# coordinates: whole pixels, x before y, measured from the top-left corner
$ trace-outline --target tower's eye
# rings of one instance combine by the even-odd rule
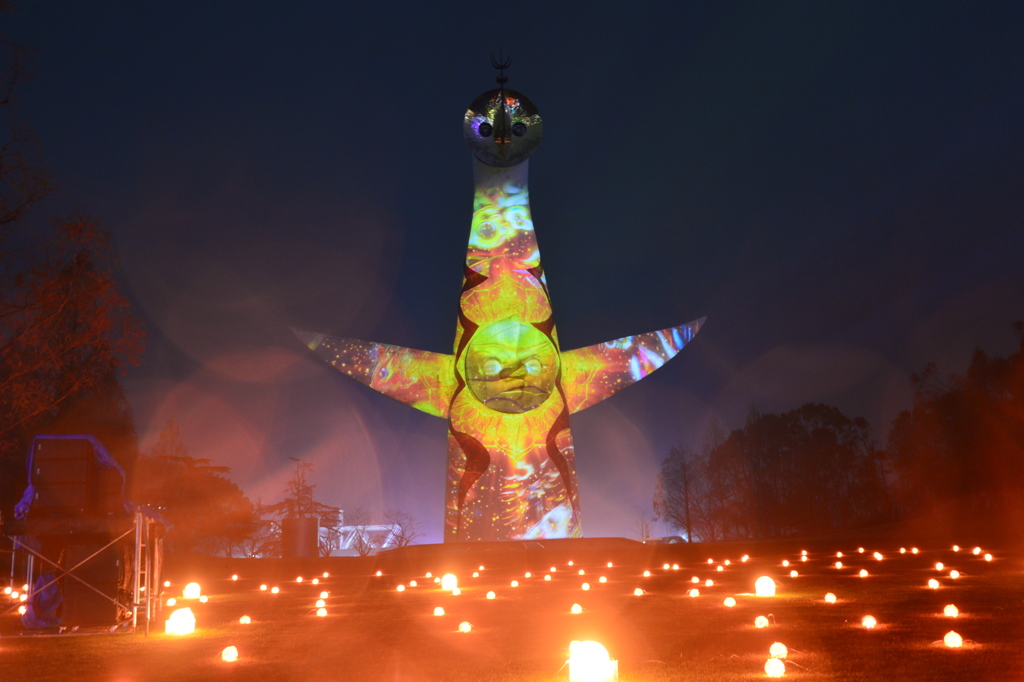
[[[525,135],[526,131],[526,125],[521,122],[517,122],[512,125],[511,129],[513,134],[518,137]]]
[[[481,137],[488,137],[492,135],[493,129],[491,124],[486,122],[482,122],[478,128],[478,132]]]

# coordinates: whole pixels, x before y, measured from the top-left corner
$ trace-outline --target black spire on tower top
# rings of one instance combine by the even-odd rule
[[[508,79],[504,72],[511,64],[511,56],[506,58],[503,54],[503,50],[499,50],[499,57],[497,60],[492,54],[491,59],[492,67],[498,70],[499,74],[496,80],[500,86],[504,86]]]

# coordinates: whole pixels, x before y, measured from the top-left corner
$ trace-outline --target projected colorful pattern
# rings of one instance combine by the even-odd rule
[[[379,343],[296,332],[311,349],[339,370],[379,392],[428,413],[449,419],[445,541],[483,541],[581,536],[580,508],[569,416],[604,399],[653,372],[678,353],[696,334],[704,320],[564,352],[560,350],[530,211],[526,159],[540,141],[541,119],[530,101],[515,91],[499,88],[475,99],[464,119],[464,132],[474,154],[475,197],[453,355],[445,355]]]

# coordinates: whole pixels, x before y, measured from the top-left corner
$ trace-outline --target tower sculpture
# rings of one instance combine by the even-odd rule
[[[653,372],[677,354],[697,333],[705,318],[686,324],[566,351],[560,349],[531,215],[527,180],[528,158],[540,142],[543,122],[534,104],[521,93],[505,87],[507,62],[499,65],[498,87],[474,99],[463,119],[464,135],[472,151],[475,189],[471,226],[452,355],[296,330],[298,337],[322,359],[350,377],[383,394],[449,421],[444,541],[480,541],[581,537],[580,507],[569,415],[595,404]]]

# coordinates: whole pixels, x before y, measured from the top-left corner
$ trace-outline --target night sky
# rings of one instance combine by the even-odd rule
[[[1023,3],[588,3],[552,12],[541,3],[246,3],[24,2],[1,19],[6,37],[33,49],[34,79],[17,92],[20,116],[35,129],[60,190],[48,213],[88,212],[115,236],[123,285],[150,334],[146,356],[125,379],[145,452],[171,416],[179,422],[191,454],[226,466],[252,499],[279,500],[294,456],[314,463],[320,500],[349,509],[403,508],[417,517],[428,541],[440,541],[447,423],[373,393],[315,360],[290,333],[290,326],[450,354],[471,211],[472,167],[460,124],[468,103],[496,84],[489,58],[501,49],[513,56],[508,85],[530,96],[544,117],[545,139],[530,161],[532,209],[563,350],[709,317],[695,341],[654,376],[573,418],[585,535],[636,535],[639,515],[648,513],[659,464],[674,444],[699,447],[711,419],[736,429],[750,410],[783,411],[821,401],[870,420],[881,446],[893,417],[912,403],[909,374],[933,360],[946,372],[962,371],[974,346],[1002,355],[1016,347],[1011,322],[1024,318],[1024,7]]]

